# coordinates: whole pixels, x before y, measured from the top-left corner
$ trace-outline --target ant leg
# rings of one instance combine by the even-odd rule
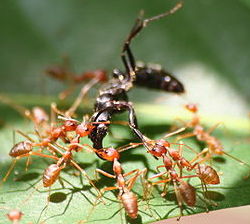
[[[123,177],[126,177],[131,175],[135,173],[136,173],[135,175],[136,177],[137,173],[141,173],[140,172],[140,170],[139,169],[135,169],[135,170],[130,171],[124,174],[123,173]]]
[[[30,141],[34,143],[36,141],[30,137],[26,134],[19,130],[14,130],[14,131],[22,136]]]
[[[129,115],[129,125],[130,127],[141,141],[144,142],[146,141],[145,137],[140,131],[138,128],[137,120],[135,112],[133,108],[132,104],[124,101],[113,101],[113,105],[119,110],[124,109],[128,111]]]
[[[77,87],[72,83],[70,83],[70,86],[66,89],[59,93],[59,99],[62,100],[66,99],[75,89]]]
[[[56,125],[57,115],[60,115],[64,116],[64,113],[57,108],[57,104],[54,102],[52,102],[50,106],[50,118],[51,116],[50,128],[53,129]]]
[[[32,155],[40,156],[41,157],[50,158],[56,160],[58,160],[58,157],[53,156],[40,153],[36,152],[31,152],[24,154],[16,157],[12,163],[10,167],[2,181],[5,182],[13,169],[17,161],[18,160],[24,157],[30,157]],[[27,164],[26,165],[27,167]]]
[[[138,147],[139,146],[143,145],[143,143],[129,143],[129,144],[122,146],[116,149],[119,153],[125,151],[129,149]]]
[[[27,158],[25,170],[27,173],[28,167],[31,163],[31,157],[30,156],[28,157]]]
[[[75,161],[71,160],[70,162],[71,162],[73,166],[81,172],[84,177],[85,175],[85,179],[86,177],[88,181],[92,186],[93,187],[94,187],[100,197],[101,193],[100,190],[96,187],[94,183],[87,174],[86,171],[81,168]]]
[[[136,174],[130,178],[130,179],[126,181],[127,189],[130,191],[132,188],[136,180],[141,174],[140,170],[136,169],[136,170],[131,171],[123,175],[123,177],[125,177],[134,173]]]
[[[157,172],[160,172],[160,169],[158,168],[165,168],[165,165],[160,165],[156,167]],[[165,172],[166,172],[166,171],[165,170]]]
[[[141,171],[140,172],[140,180],[142,184],[143,190],[143,200],[147,201],[147,206],[149,209],[149,204],[148,202],[150,194],[151,196],[152,190],[152,186],[146,179],[147,168],[145,168]]]
[[[224,151],[223,150],[223,155],[224,153],[227,157],[228,156],[241,164],[246,166],[249,167],[250,167],[250,165],[247,163],[235,157]],[[247,178],[250,174],[246,177]]]
[[[161,172],[152,176],[149,178],[147,179],[150,180],[154,179],[160,177],[161,177],[167,173],[169,172],[166,171],[162,171],[164,172]],[[152,185],[155,185],[160,183],[164,183],[170,181],[170,179],[163,179],[165,180],[156,181],[158,182],[153,182]]]
[[[12,163],[9,169],[8,170],[8,171],[0,183],[5,182],[13,169],[16,163],[17,159],[14,159],[12,162]]]
[[[202,163],[208,160],[209,160],[210,156],[211,158],[211,153],[209,153],[209,149],[208,148],[204,148],[201,152],[196,155],[196,156],[189,162],[192,163],[196,161],[201,158],[201,157],[204,153],[206,155],[198,162],[196,163]]]
[[[96,169],[95,171],[96,173],[100,173],[105,176],[111,178],[116,179],[116,176],[108,173],[100,169]]]
[[[141,12],[138,18],[137,18],[135,23],[127,38],[124,43],[122,51],[122,60],[126,69],[127,73],[131,75],[135,72],[135,67],[136,67],[134,58],[132,53],[130,49],[130,46],[131,42],[142,30],[144,28],[151,22],[167,16],[174,13],[180,8],[182,7],[182,3],[180,2],[176,4],[175,7],[170,10],[158,15],[147,19],[143,19],[142,16],[143,16]],[[128,60],[126,59],[125,54],[126,53],[128,57]]]
[[[26,112],[29,111],[28,109],[18,104],[17,104],[8,97],[4,95],[0,94],[0,102],[5,104],[9,106],[16,111],[22,116],[27,118]]]
[[[106,191],[110,191],[118,189],[119,188],[115,186],[113,187],[108,187],[104,188],[100,191],[100,195],[98,196],[96,200],[93,204],[93,206],[90,210],[88,216],[87,214],[86,220],[88,221],[90,217],[94,211],[95,207],[99,204],[98,203],[99,200]],[[101,172],[100,172],[100,173],[104,174]],[[104,204],[105,204],[105,203],[103,200]],[[98,172],[100,171],[95,171]],[[104,170],[103,172],[105,173]]]
[[[57,104],[54,102],[52,102],[51,105],[51,118],[52,122],[50,123],[55,124],[56,122],[55,123],[57,116],[58,115],[64,116],[64,112],[60,110],[57,108]]]
[[[210,134],[221,124],[223,123],[221,122],[220,122],[216,124],[211,127],[207,130],[207,133]]]
[[[70,163],[77,169],[81,172],[81,173],[95,189],[97,191],[98,195],[100,195],[100,191],[99,190],[95,185],[84,169],[83,169],[72,159],[70,159]],[[63,156],[64,156],[65,153],[61,152],[61,150],[60,150],[56,147],[53,145],[49,143],[48,146]],[[65,147],[62,147],[59,145],[57,146],[60,147],[63,149],[65,149]],[[66,150],[67,152],[67,149]]]
[[[187,128],[184,127],[180,128],[170,133],[166,134],[163,138],[168,138],[179,133],[184,131],[184,130]]]
[[[184,134],[180,135],[176,138],[176,142],[177,141],[187,138],[195,136],[196,135],[192,132],[191,132]]]
[[[83,86],[80,92],[80,93],[70,108],[65,112],[65,116],[67,117],[71,117],[77,109],[82,101],[87,92],[96,84],[100,81],[97,79],[93,79],[91,80],[90,81],[90,82]]]

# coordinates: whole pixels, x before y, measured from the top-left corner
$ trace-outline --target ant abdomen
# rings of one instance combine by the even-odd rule
[[[14,145],[10,151],[9,154],[12,157],[17,157],[28,153],[32,151],[33,146],[31,142],[27,140],[26,141],[22,141]]]
[[[43,176],[43,186],[45,187],[49,187],[54,184],[58,177],[60,173],[61,169],[57,164],[52,164],[46,169],[45,170]]]
[[[138,212],[138,206],[137,197],[133,192],[129,191],[130,192],[126,192],[121,195],[121,200],[126,212],[129,217],[133,219],[137,218]]]
[[[216,171],[210,166],[203,164],[202,164],[198,166],[197,170],[197,174],[202,181],[206,184],[213,184],[215,185],[220,183],[220,180],[218,175]]]
[[[180,181],[180,185],[178,187],[179,191],[184,202],[189,206],[194,206],[196,202],[196,190],[193,186],[188,183],[184,181]]]
[[[185,92],[183,84],[173,76],[171,74],[164,70],[159,68],[152,68],[148,66],[143,66],[145,67],[139,67],[137,71],[136,72],[136,78],[134,83],[139,86],[146,87],[152,89],[164,90],[164,91],[177,93],[181,93]]]

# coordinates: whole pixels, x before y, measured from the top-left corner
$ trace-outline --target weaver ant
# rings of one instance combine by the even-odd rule
[[[69,145],[68,148],[62,146],[56,143],[54,143],[57,147],[50,143],[46,143],[46,146],[53,152],[62,155],[62,157],[58,157],[54,155],[48,155],[43,153],[37,152],[32,151],[33,147],[40,146],[40,143],[35,143],[33,139],[19,131],[17,131],[21,134],[27,137],[29,140],[22,141],[14,145],[10,151],[9,155],[15,159],[7,172],[7,173],[3,179],[3,182],[5,182],[15,165],[16,161],[24,157],[28,157],[26,164],[26,168],[28,165],[30,156],[33,155],[45,158],[49,158],[57,161],[57,164],[51,164],[45,171],[43,177],[43,183],[44,187],[49,187],[54,184],[54,183],[58,178],[62,169],[66,168],[66,165],[70,164],[80,171],[80,173],[84,175],[88,180],[89,182],[96,190],[99,194],[99,191],[95,185],[87,174],[72,158],[72,151],[78,149],[79,146],[73,145],[79,143],[78,138],[74,138]],[[62,148],[66,152],[59,151],[58,147]],[[84,146],[88,146],[86,143]]]
[[[201,181],[203,191],[207,191],[206,184],[211,184],[215,185],[220,183],[219,177],[216,171],[210,166],[203,164],[197,162],[193,164],[196,158],[191,161],[189,161],[182,156],[182,147],[178,150],[171,148],[171,144],[176,144],[181,146],[185,146],[189,149],[193,151],[189,146],[180,143],[171,143],[163,139],[156,140],[152,140],[141,134],[142,143],[130,143],[130,145],[136,147],[139,145],[144,145],[148,152],[152,155],[157,159],[161,157],[163,161],[163,165],[157,166],[157,171],[158,169],[164,167],[167,171],[157,173],[157,174],[149,178],[149,180],[165,176],[167,174],[169,177],[151,184],[154,185],[172,182],[173,183],[176,196],[180,210],[180,218],[182,215],[182,206],[183,202],[190,206],[194,206],[196,202],[196,194],[195,189],[192,185],[188,183],[183,180],[185,178],[189,178],[198,177]],[[187,171],[196,170],[196,174],[192,175],[184,176],[182,174],[184,167]],[[168,134],[164,136],[164,138],[169,137],[184,130],[184,127],[174,132]],[[176,164],[180,171],[180,174],[178,174],[175,168]],[[165,196],[166,194],[165,184],[164,191],[161,195]]]
[[[27,168],[29,163],[29,159],[31,155],[54,159],[56,159],[58,158],[52,155],[49,155],[38,152],[36,152],[32,151],[34,146],[36,146],[36,143],[34,143],[28,140],[24,140],[26,141],[22,141],[14,145],[10,151],[9,154],[14,159],[10,167],[2,181],[5,182],[13,169],[16,163],[16,161],[24,157],[28,157],[26,164],[26,170]]]
[[[198,139],[196,140],[202,141],[206,143],[207,147],[197,155],[196,159],[199,159],[202,155],[206,155],[201,159],[200,163],[208,160],[214,155],[225,155],[232,158],[240,163],[250,167],[250,165],[224,151],[223,145],[222,144],[219,139],[211,135],[212,131],[216,128],[217,125],[216,125],[208,130],[205,130],[200,121],[200,118],[197,113],[198,112],[198,108],[196,104],[189,104],[185,105],[185,108],[192,113],[193,113],[193,117],[191,121],[186,123],[186,127],[189,128],[193,128],[192,132],[186,133],[181,135],[177,137],[177,141],[178,140],[194,136]]]
[[[100,150],[96,152],[100,157],[106,160],[114,162],[113,163],[113,170],[114,174],[110,174],[100,169],[96,169],[96,172],[100,173],[110,178],[116,179],[117,183],[117,186],[111,187],[107,187],[101,190],[103,193],[107,191],[118,189],[119,190],[118,199],[121,201],[124,208],[128,216],[133,219],[136,219],[138,215],[138,201],[137,197],[131,190],[138,176],[145,171],[140,171],[136,169],[124,174],[123,171],[122,167],[119,161],[120,155],[118,151],[121,150],[121,151],[125,150],[129,148],[134,148],[134,146],[124,146],[117,149],[117,150],[113,148],[108,148]],[[126,181],[124,178],[132,174],[135,174],[130,179]]]
[[[197,177],[201,180],[202,188],[203,192],[207,192],[206,184],[211,184],[215,185],[220,183],[219,177],[216,171],[210,166],[203,164],[195,164],[191,167],[187,168],[188,172],[189,171],[194,168],[196,169],[196,174],[192,175],[182,176],[182,170],[185,166],[181,166],[177,162],[177,165],[180,170],[180,174],[178,174],[174,168],[176,164],[169,158],[165,156],[163,160],[164,165],[157,166],[157,171],[161,167],[166,167],[166,172],[160,172],[149,178],[150,181],[155,178],[164,177],[164,179],[148,184],[151,185],[165,184],[164,189],[161,195],[163,198],[167,194],[167,190],[166,185],[170,182],[173,184],[178,206],[180,209],[180,216],[178,217],[178,221],[182,215],[183,217],[183,203],[184,203],[191,207],[195,206],[196,202],[196,189],[189,183],[183,180],[185,178],[192,178]],[[163,176],[167,173],[167,178]],[[190,164],[190,162],[187,163]]]
[[[58,158],[59,157],[56,158],[57,162],[56,164],[52,164],[47,167],[44,172],[43,177],[43,186],[45,187],[49,187],[55,183],[55,182],[58,178],[62,169],[64,169],[69,163],[82,173],[88,180],[90,184],[94,187],[96,191],[100,194],[99,190],[98,190],[93,182],[87,174],[86,171],[81,168],[72,158],[72,151],[75,150],[77,144],[77,147],[81,147],[88,146],[87,144],[81,145],[77,143],[70,143],[67,148],[58,144],[55,144],[59,147],[54,146],[55,145],[49,144],[49,145],[54,151],[62,155],[62,157]],[[61,151],[58,147],[63,148],[64,152]]]
[[[95,113],[92,115],[91,122],[103,122],[110,121],[113,114],[119,113],[127,110],[129,114],[129,126],[140,139],[142,133],[139,131],[135,112],[132,103],[128,99],[127,93],[134,85],[177,93],[184,93],[184,86],[176,78],[166,71],[160,68],[155,68],[149,65],[138,66],[135,61],[133,54],[130,48],[131,41],[151,22],[175,13],[178,9],[182,7],[182,3],[178,3],[175,7],[168,11],[159,15],[145,19],[140,15],[137,19],[133,27],[123,45],[121,56],[121,58],[125,68],[125,72],[118,69],[113,69],[113,77],[104,88],[100,89],[94,108]],[[102,142],[108,131],[108,124],[102,123],[104,124],[98,124],[89,136],[93,144],[93,148],[98,149],[103,149],[103,144]]]
[[[14,224],[18,224],[24,214],[18,209],[14,209],[10,210],[8,209],[9,211],[6,215],[10,221]]]
[[[60,93],[59,96],[60,99],[64,99],[75,89],[76,85],[80,84],[84,82],[88,81],[83,87],[81,90],[80,94],[75,102],[69,110],[70,114],[74,112],[77,108],[81,102],[81,101],[90,88],[99,83],[103,83],[107,82],[108,78],[107,77],[107,72],[104,70],[100,69],[89,71],[84,72],[78,75],[70,71],[69,70],[69,63],[68,58],[64,58],[63,64],[61,65],[55,65],[50,67],[45,70],[45,74],[51,77],[60,81],[67,82],[69,82],[69,88]]]

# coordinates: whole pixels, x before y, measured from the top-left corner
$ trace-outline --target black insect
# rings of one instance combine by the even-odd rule
[[[91,118],[92,122],[103,122],[110,121],[113,114],[125,111],[128,111],[129,117],[129,126],[140,139],[143,140],[143,136],[138,128],[136,116],[132,103],[128,99],[127,93],[134,85],[167,91],[167,92],[182,93],[184,92],[184,88],[180,81],[179,81],[173,76],[165,70],[146,65],[136,65],[134,57],[130,47],[131,41],[151,22],[174,13],[183,5],[179,3],[169,11],[151,18],[143,19],[141,15],[137,18],[136,22],[124,43],[121,55],[121,58],[125,67],[125,72],[118,69],[113,69],[113,78],[109,81],[105,87],[100,89],[94,108],[94,113]],[[95,125],[96,127],[89,136],[93,143],[93,147],[98,150],[103,148],[103,144],[102,142],[107,133],[109,124],[105,123],[100,123]]]

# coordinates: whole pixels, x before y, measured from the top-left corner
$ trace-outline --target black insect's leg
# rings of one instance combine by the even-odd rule
[[[129,114],[129,125],[130,127],[141,141],[144,141],[144,137],[143,135],[138,128],[137,120],[135,112],[133,107],[131,103],[124,101],[113,101],[113,108],[115,108],[119,111],[120,110],[127,110]]]
[[[143,28],[144,28],[151,22],[162,18],[175,13],[176,11],[182,7],[182,2],[178,2],[171,10],[167,11],[166,12],[150,18],[144,19],[143,20],[143,15],[141,12],[140,15],[136,20],[135,24],[129,34],[124,44],[122,52],[123,53],[127,50],[131,42],[140,32]]]
[[[136,66],[134,57],[130,48],[130,43],[133,38],[141,31],[143,27],[143,22],[141,14],[136,20],[136,21],[125,42],[124,43],[121,55],[122,60],[124,65],[126,69],[127,74],[131,76],[133,74],[134,74]]]
[[[176,4],[175,7],[170,10],[158,15],[147,19],[143,19],[143,15],[142,12],[138,18],[137,18],[135,23],[127,38],[124,43],[121,56],[125,67],[128,74],[132,75],[135,71],[136,66],[134,57],[130,48],[130,44],[133,39],[140,33],[143,28],[147,26],[150,22],[154,21],[172,14],[176,12],[178,9],[182,7],[182,2],[180,2]]]

